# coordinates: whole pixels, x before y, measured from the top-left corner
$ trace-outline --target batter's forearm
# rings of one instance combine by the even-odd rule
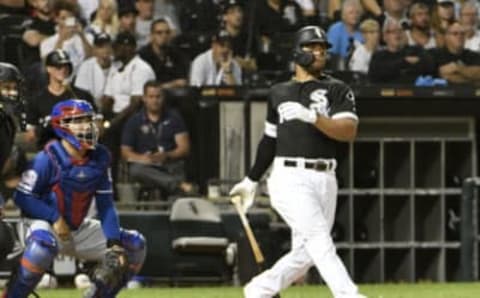
[[[338,141],[342,141],[347,142],[352,141],[355,139],[357,132],[357,122],[354,120],[349,118],[341,119],[333,119],[329,118],[319,115],[314,125],[318,129],[322,132],[329,137]]]
[[[260,179],[271,164],[274,158],[276,149],[276,139],[264,135],[257,148],[256,158],[253,166],[250,170],[247,176],[254,181],[259,181]]]

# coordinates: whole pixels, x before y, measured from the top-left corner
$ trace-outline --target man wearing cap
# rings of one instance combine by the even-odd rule
[[[26,142],[32,144],[36,141],[39,148],[42,148],[44,144],[50,137],[44,129],[46,116],[50,115],[52,109],[54,105],[61,101],[73,98],[80,98],[88,101],[95,107],[93,98],[89,92],[68,84],[68,78],[70,77],[73,67],[71,60],[67,52],[60,49],[58,49],[48,54],[45,61],[45,64],[48,77],[48,85],[43,88],[35,95],[30,98],[27,103],[27,123]]]
[[[240,65],[233,59],[232,44],[231,37],[226,30],[221,30],[212,37],[211,48],[205,52],[198,55],[194,60],[191,65],[190,79],[189,82],[191,86],[201,86],[208,85],[212,86],[229,85],[242,85],[242,73]]]
[[[140,57],[150,64],[154,71],[158,82],[161,83],[162,88],[171,88],[182,87],[187,84],[188,63],[181,54],[178,48],[176,48],[171,44],[172,30],[167,20],[162,18],[156,20],[151,24],[150,37],[150,43],[141,48],[138,53]]]
[[[100,106],[100,102],[104,92],[107,77],[108,77],[112,69],[112,57],[113,53],[111,40],[109,35],[106,33],[100,33],[94,37],[93,57],[86,60],[79,67],[75,82],[76,87],[86,90],[90,90],[98,106]]]
[[[110,150],[112,154],[112,177],[115,182],[118,162],[120,155],[120,140],[124,122],[134,113],[136,112],[141,103],[143,92],[143,86],[148,81],[156,79],[154,72],[148,63],[139,57],[136,53],[136,40],[134,35],[128,32],[122,32],[117,35],[114,44],[114,61],[113,69],[107,79],[104,94],[102,98],[102,111],[106,119],[110,121],[110,126],[105,132],[104,142]]]
[[[237,0],[227,0],[223,6],[222,24],[224,29],[230,34],[232,42],[232,49],[234,57],[244,70],[249,70],[253,71],[256,70],[256,63],[255,58],[257,50],[257,46],[256,37],[254,36],[254,32],[252,32],[250,37],[244,22],[244,9],[242,4]]]
[[[55,21],[57,25],[57,33],[42,41],[40,45],[40,56],[43,60],[51,51],[58,49],[62,49],[66,51],[70,57],[71,62],[73,67],[71,72],[75,73],[78,67],[83,60],[91,54],[91,47],[83,30],[82,26],[78,20],[79,13],[79,9],[75,2],[61,0],[54,3],[54,9]]]

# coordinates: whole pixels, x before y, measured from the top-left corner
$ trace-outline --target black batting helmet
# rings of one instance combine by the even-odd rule
[[[61,49],[57,49],[49,53],[46,58],[45,62],[46,66],[52,66],[56,67],[64,65],[68,65],[70,72],[70,74],[73,69],[73,65],[67,52]]]
[[[301,48],[308,44],[318,43],[323,44],[328,48],[332,47],[331,46],[327,39],[326,34],[323,29],[318,26],[306,26],[297,31],[294,38],[294,57],[295,63],[300,65],[304,67],[308,66],[313,63],[314,57],[312,53],[306,52]]]

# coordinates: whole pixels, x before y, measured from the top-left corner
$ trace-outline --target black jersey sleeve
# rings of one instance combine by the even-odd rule
[[[338,84],[333,96],[330,108],[329,114],[332,119],[349,118],[356,120],[358,120],[358,115],[357,117],[356,111],[355,96],[352,90],[347,85],[343,84]]]
[[[257,181],[261,178],[272,162],[274,158],[276,149],[277,126],[278,120],[278,114],[274,107],[273,101],[274,95],[272,94],[274,89],[272,88],[269,94],[267,104],[267,113],[266,117],[264,134],[257,148],[256,156],[254,164],[250,170],[247,176],[253,181]]]
[[[274,158],[276,149],[276,139],[268,136],[264,135],[259,144],[257,148],[256,157],[255,162],[247,176],[254,181],[259,181],[272,162]]]

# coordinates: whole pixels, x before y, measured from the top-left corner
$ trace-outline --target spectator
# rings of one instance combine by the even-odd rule
[[[433,9],[432,16],[432,27],[435,33],[436,43],[437,47],[443,47],[444,43],[444,35],[448,26],[455,20],[454,4],[454,0],[436,0],[437,2]]]
[[[359,72],[366,74],[368,73],[370,61],[373,53],[377,50],[380,40],[380,29],[379,25],[377,21],[373,19],[367,19],[360,24],[360,30],[362,34],[365,41],[364,43],[357,46],[354,51],[352,57],[349,62],[349,70]]]
[[[23,34],[22,38],[25,44],[27,45],[23,63],[29,65],[36,62],[40,62],[40,55],[39,48],[42,41],[46,39],[46,38],[55,34],[55,23],[52,16],[52,8],[53,0],[32,0],[33,12],[32,21]]]
[[[91,20],[92,20],[93,16],[98,9],[99,4],[100,0],[76,0],[72,2],[74,2],[78,3],[79,7],[79,14],[83,21],[85,25],[89,25]],[[70,1],[72,0],[67,0]]]
[[[379,23],[381,28],[383,28],[384,24],[387,19],[392,19],[399,23],[403,29],[408,25],[407,13],[409,1],[405,0],[383,0],[383,7],[384,11],[378,18]]]
[[[177,0],[155,0],[154,3],[154,15],[155,19],[163,18],[168,22],[170,26],[172,31],[171,35],[174,36],[180,35],[182,33],[180,24],[179,13],[179,6]]]
[[[240,65],[233,59],[232,44],[231,37],[225,30],[221,30],[216,35],[212,37],[211,48],[205,52],[197,56],[192,63],[190,75],[190,86],[216,85],[241,85],[242,81],[242,73]]]
[[[335,23],[328,29],[327,36],[329,43],[333,46],[329,49],[329,53],[339,56],[344,59],[348,58],[349,54],[354,50],[355,44],[363,42],[362,34],[358,31],[357,27],[361,12],[361,8],[357,0],[347,0],[342,4],[341,19],[342,20]]]
[[[132,6],[126,5],[128,6],[120,7],[118,12],[119,22],[119,28],[118,32],[128,32],[134,35],[135,37],[136,33],[136,22],[137,10]]]
[[[53,12],[54,10],[55,21],[57,25],[57,33],[43,40],[40,45],[40,56],[43,59],[51,52],[57,49],[62,49],[66,51],[70,57],[73,67],[73,74],[75,74],[78,67],[85,58],[90,56],[91,51],[91,47],[83,31],[82,26],[79,21],[79,8],[75,3],[62,0],[55,2]]]
[[[407,37],[409,45],[417,45],[421,46],[426,49],[432,48],[436,47],[436,41],[432,30],[430,26],[430,20],[429,7],[423,3],[419,2],[412,5],[409,12],[410,22],[410,28],[406,32]]]
[[[222,21],[224,30],[228,32],[231,37],[233,54],[236,60],[244,70],[252,71],[256,70],[256,63],[255,59],[257,47],[256,36],[249,36],[249,33],[244,23],[244,8],[238,0],[227,0],[223,7]],[[255,35],[252,31],[251,35]]]
[[[136,0],[135,4],[138,14],[136,20],[136,27],[135,27],[137,42],[138,47],[143,47],[148,43],[150,34],[150,30],[153,19],[154,5],[152,0]]]
[[[65,83],[70,75],[73,68],[72,63],[67,52],[63,50],[56,50],[47,55],[45,63],[48,76],[48,85],[41,89],[36,96],[31,97],[27,103],[27,123],[26,142],[32,144],[38,140],[38,147],[42,148],[44,144],[47,140],[43,139],[43,127],[45,124],[44,120],[46,116],[50,115],[51,110],[55,104],[61,101],[74,98],[87,100],[95,107],[94,101],[91,95],[88,91],[83,90]]]
[[[132,180],[141,182],[142,184],[161,188],[167,197],[179,191],[183,193],[191,193],[194,189],[193,185],[185,181],[184,161],[190,151],[190,140],[184,121],[178,112],[166,107],[164,91],[156,81],[150,81],[145,84],[143,97],[144,109],[132,116],[127,122],[122,133],[122,144],[121,149],[123,158],[129,162],[129,173]]]
[[[457,84],[466,83],[478,85],[480,84],[480,54],[467,49],[465,49],[465,31],[461,24],[456,21],[449,25],[445,35],[445,46],[442,48],[434,49],[432,54],[435,60],[435,64],[439,75],[450,83]]]
[[[155,75],[149,64],[147,63],[136,54],[136,41],[134,36],[130,33],[124,32],[117,35],[114,45],[114,53],[116,64],[113,70],[107,79],[105,90],[105,95],[102,100],[102,108],[106,115],[118,115],[123,112],[127,111],[135,110],[140,102],[143,91],[143,86],[147,81],[155,79]]]
[[[78,88],[91,91],[97,106],[101,108],[101,101],[104,91],[107,79],[112,71],[112,44],[110,36],[106,33],[101,33],[96,35],[94,40],[93,57],[86,60],[80,65],[75,82],[75,86]]]
[[[393,19],[386,19],[383,29],[383,37],[386,44],[385,49],[375,51],[372,57],[369,69],[369,76],[372,82],[379,83],[405,83],[412,84],[419,75],[428,75],[434,73],[433,62],[431,58],[421,46],[408,46],[405,33],[400,24]]]
[[[115,0],[99,0],[99,4],[92,21],[87,31],[94,36],[103,33],[107,33],[113,40],[115,37],[119,30],[119,19],[117,13],[117,4]]]
[[[280,32],[293,32],[302,26],[304,22],[301,8],[296,2],[289,0],[258,0],[255,6],[250,6],[250,9],[255,9],[255,17],[254,22],[257,34],[263,38],[262,43],[267,39],[270,41],[274,34]]]
[[[137,111],[141,103],[141,99],[143,94],[143,86],[147,81],[155,79],[155,75],[149,64],[147,63],[136,54],[136,40],[134,35],[128,32],[122,32],[117,35],[114,44],[114,56],[115,62],[106,83],[104,94],[102,98],[102,110],[109,124],[101,141],[108,147],[112,155],[112,179],[116,183],[118,171],[118,163],[120,156],[121,133],[123,128],[124,123],[131,115]]]
[[[171,29],[169,23],[164,19],[157,19],[152,23],[150,37],[151,42],[143,47],[139,51],[139,56],[148,63],[153,69],[158,82],[160,82],[163,88],[169,88],[182,87],[187,85],[188,64],[177,49],[171,46],[170,42],[171,38]]]
[[[198,0],[194,1],[188,0],[177,0],[181,26],[181,30],[183,34],[187,34],[191,33],[198,34],[209,34],[216,30],[218,22],[219,6],[217,6],[213,0]]]
[[[465,31],[466,36],[465,48],[475,52],[480,53],[480,32],[478,28],[478,5],[474,2],[469,1],[464,3],[461,7],[459,20]]]

